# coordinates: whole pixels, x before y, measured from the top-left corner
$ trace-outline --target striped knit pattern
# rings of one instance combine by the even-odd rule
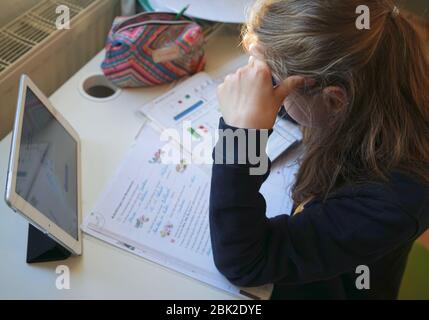
[[[183,77],[191,75],[204,69],[205,63],[203,44],[203,35],[201,27],[194,22],[183,24],[152,23],[133,27],[132,24],[154,20],[171,21],[175,18],[175,14],[167,13],[146,13],[129,18],[119,17],[115,19],[106,44],[106,55],[101,67],[106,77],[116,85],[123,88],[130,87],[141,87],[152,86],[171,82]],[[176,51],[178,53],[173,59],[156,63],[153,56],[155,50],[169,48],[177,45]]]

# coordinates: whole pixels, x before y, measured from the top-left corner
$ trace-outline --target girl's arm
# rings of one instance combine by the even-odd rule
[[[329,199],[323,204],[319,202],[311,202],[301,213],[294,216],[282,215],[269,219],[265,216],[266,206],[265,200],[259,190],[268,173],[264,176],[250,175],[248,164],[213,164],[210,204],[210,225],[213,255],[216,266],[233,284],[244,286],[255,286],[269,283],[300,284],[330,278],[342,273],[353,270],[359,265],[373,262],[400,244],[413,238],[417,232],[416,221],[405,213],[395,204],[387,201],[393,197],[388,189],[377,186],[367,186],[359,190],[353,189],[347,190]],[[237,130],[221,121],[219,129]],[[214,155],[218,152],[219,144],[214,151]],[[260,145],[260,151],[264,151],[264,145]]]

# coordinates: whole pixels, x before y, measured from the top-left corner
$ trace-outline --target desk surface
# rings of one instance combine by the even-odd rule
[[[9,209],[3,199],[11,136],[10,134],[0,142],[0,239],[0,299],[200,299],[232,299],[232,295],[112,246],[85,234],[83,236],[83,255],[56,262],[32,264],[25,264],[28,222],[23,218]],[[170,85],[152,88],[127,90],[122,92],[109,102],[97,102],[83,96],[79,89],[84,79],[93,74],[101,74],[100,65],[104,54],[103,50],[70,79],[50,97],[51,102],[65,117],[78,132],[82,141],[82,201],[83,217],[90,212],[144,123],[144,118],[138,114],[139,107],[167,90]],[[243,53],[239,49],[239,34],[235,31],[225,27],[210,40],[207,46],[207,72],[216,77],[219,67]],[[67,265],[70,270],[70,290],[57,290],[55,283],[58,276],[55,272],[58,265]],[[285,161],[280,160],[278,165]]]
[[[222,291],[104,243],[84,233],[84,254],[79,257],[72,257],[64,261],[27,265],[25,261],[28,224],[26,220],[8,208],[3,199],[11,134],[0,142],[0,251],[1,255],[0,272],[0,299],[34,298],[39,299],[103,299],[107,298],[128,299],[232,299],[232,296]],[[143,118],[136,112],[141,105],[167,90],[169,86],[146,89],[136,89],[123,91],[113,100],[107,103],[96,102],[84,97],[78,89],[82,82],[90,74],[101,74],[100,65],[104,53],[100,52],[50,97],[52,103],[68,120],[80,135],[82,142],[82,203],[84,216],[90,212],[142,125]],[[238,32],[225,28],[210,40],[207,46],[207,72],[215,74],[218,66],[239,55],[238,40]],[[57,276],[55,270],[58,265],[67,265],[70,270],[70,290],[57,290],[55,283]]]

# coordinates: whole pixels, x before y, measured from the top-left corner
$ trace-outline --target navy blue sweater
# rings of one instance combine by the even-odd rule
[[[249,163],[241,164],[213,164],[210,199],[210,227],[214,261],[220,272],[234,284],[241,286],[254,286],[275,283],[272,299],[396,299],[410,249],[415,239],[429,227],[429,188],[404,174],[392,173],[389,183],[372,183],[344,187],[332,194],[323,202],[317,199],[309,202],[301,213],[292,216],[284,214],[270,219],[265,216],[266,202],[259,190],[269,173],[258,175],[249,175]],[[358,275],[356,268],[361,265],[368,266],[370,274],[370,289],[357,289],[356,282]],[[219,129],[238,129],[229,126],[221,119]],[[213,158],[220,150],[221,138],[214,149]],[[265,144],[257,146],[264,155]]]

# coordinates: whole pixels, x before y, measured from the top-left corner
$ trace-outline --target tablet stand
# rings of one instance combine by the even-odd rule
[[[27,249],[27,256],[26,261],[27,263],[44,262],[62,260],[68,258],[71,254],[70,252],[47,235],[42,232],[31,224],[29,224],[28,236]]]

